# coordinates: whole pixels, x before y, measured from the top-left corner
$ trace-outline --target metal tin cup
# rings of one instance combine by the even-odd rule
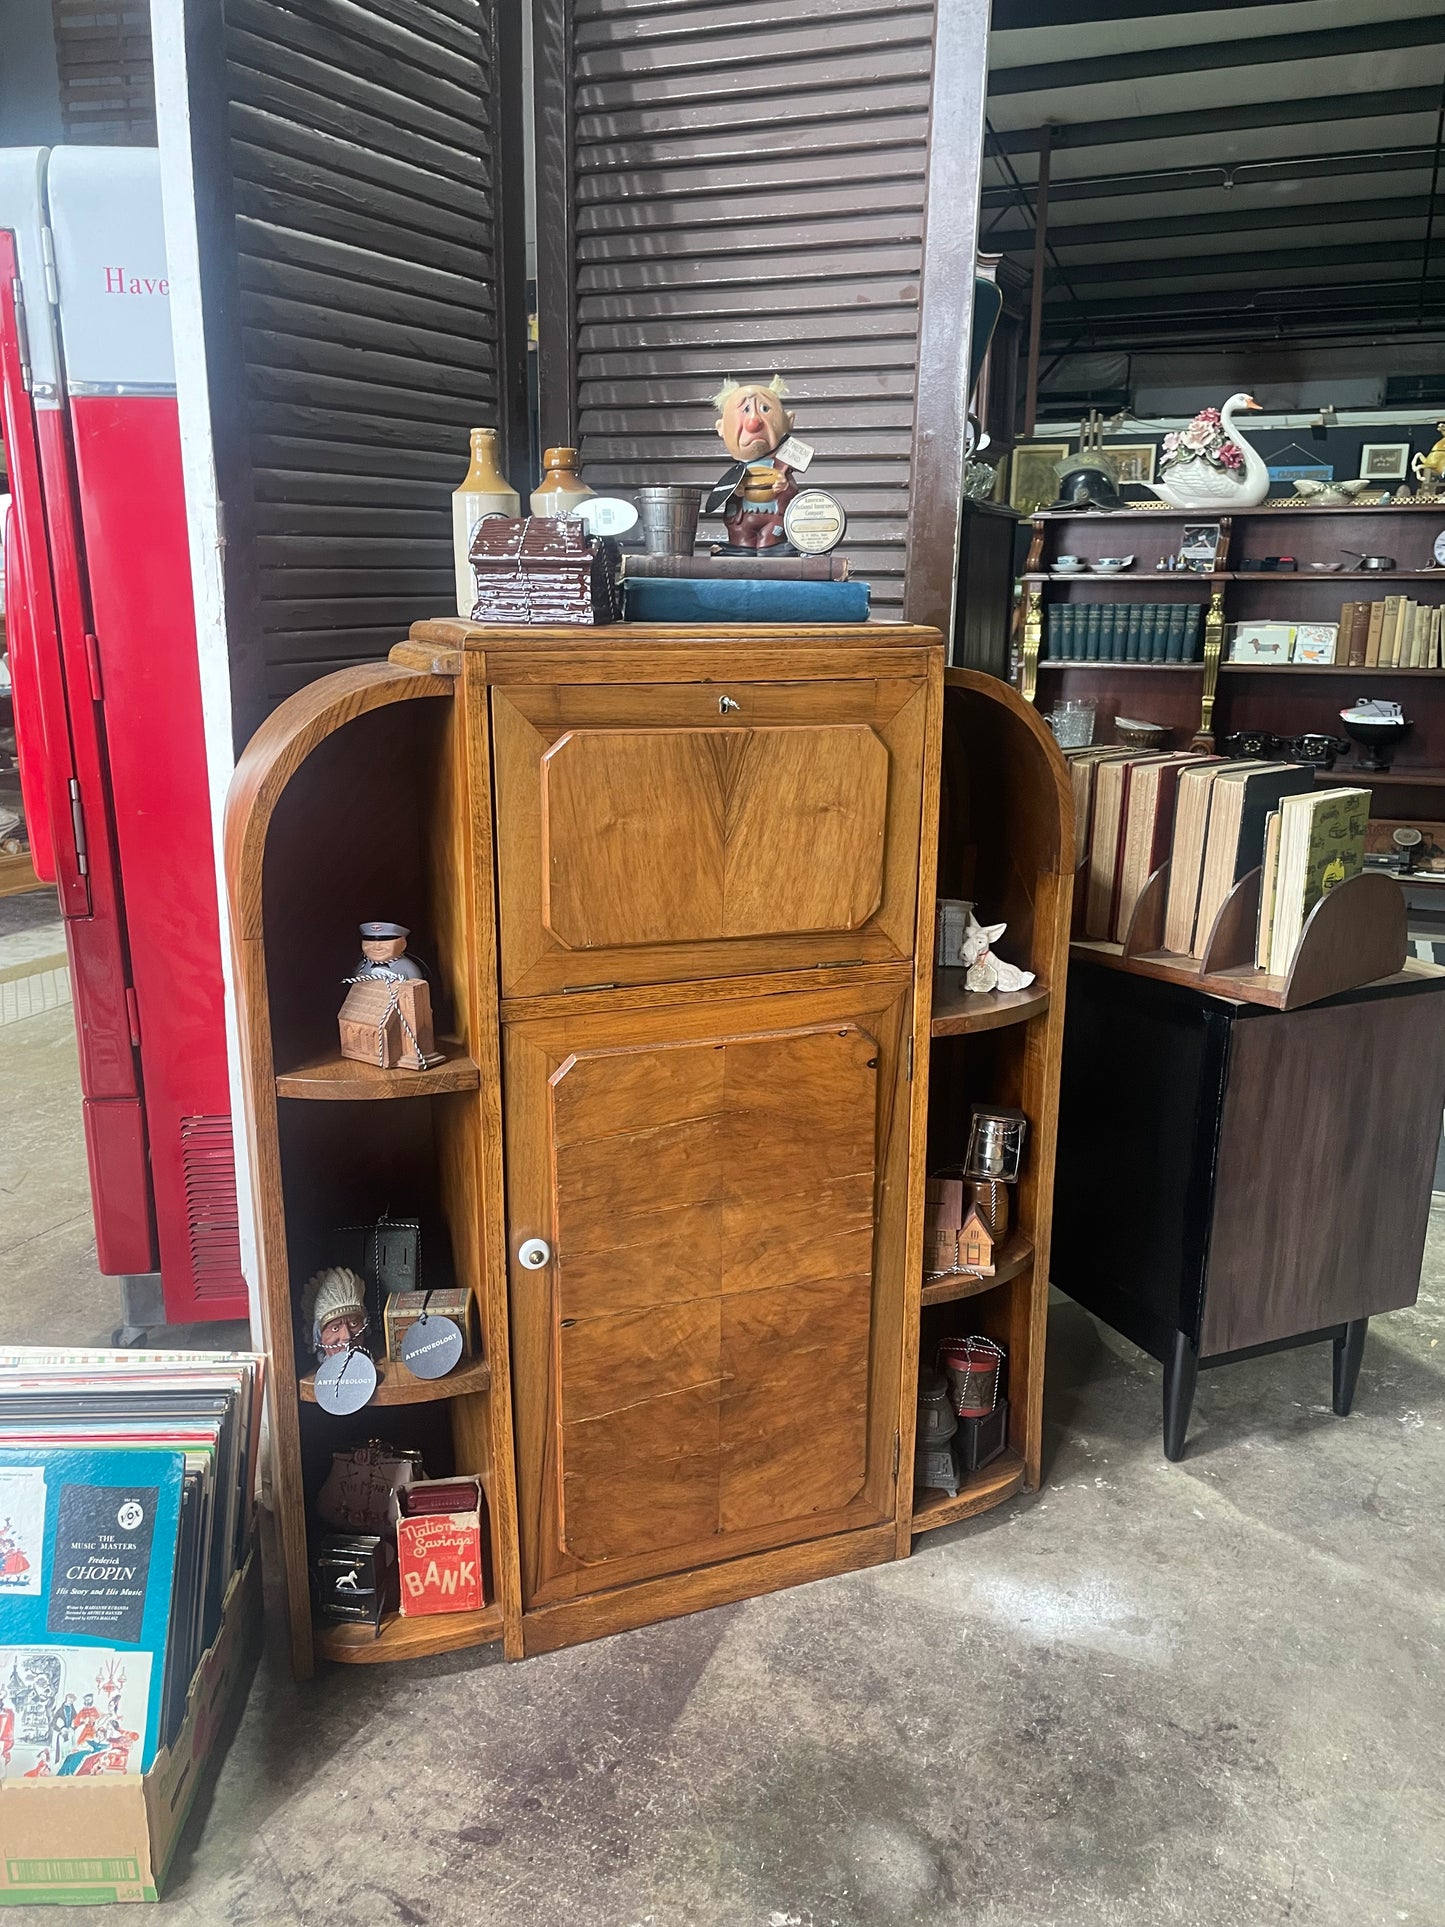
[[[651,554],[691,556],[694,548],[703,492],[700,488],[681,485],[659,485],[639,488],[635,492],[640,514],[638,529],[645,551]]]

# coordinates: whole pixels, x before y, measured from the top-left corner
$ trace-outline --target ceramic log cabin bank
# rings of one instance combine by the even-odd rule
[[[812,462],[814,449],[791,435],[794,417],[782,404],[787,387],[776,373],[769,382],[727,380],[713,400],[718,412],[715,428],[734,460],[706,497],[705,512],[722,516],[730,541],[720,552],[749,555],[761,552],[795,553],[784,529],[784,511],[797,492],[796,477]]]

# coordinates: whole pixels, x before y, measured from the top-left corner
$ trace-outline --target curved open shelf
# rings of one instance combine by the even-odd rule
[[[1037,982],[1023,990],[1009,993],[966,991],[963,986],[964,971],[959,968],[941,968],[935,972],[931,1032],[934,1037],[949,1036],[985,1031],[1027,1021],[1045,1013],[1050,1005],[1050,991]]]
[[[474,1612],[403,1617],[395,1613],[384,1620],[378,1635],[374,1637],[369,1628],[352,1623],[315,1623],[314,1633],[316,1656],[340,1662],[364,1664],[383,1663],[458,1650],[501,1640],[504,1631],[501,1607],[494,1603]]]
[[[1008,1238],[999,1254],[993,1274],[988,1276],[965,1272],[948,1274],[933,1280],[925,1280],[920,1301],[925,1305],[949,1302],[977,1295],[1006,1283],[1023,1272],[1031,1264],[1034,1254],[1033,1239],[1022,1231],[1015,1231]]]
[[[1018,1492],[1024,1484],[1025,1467],[1022,1455],[1008,1447],[1002,1455],[973,1476],[955,1497],[934,1487],[915,1490],[912,1522],[913,1535],[933,1530],[992,1508]]]
[[[341,1056],[336,1049],[275,1076],[278,1097],[327,1101],[364,1101],[421,1096],[478,1089],[481,1073],[456,1039],[439,1038],[436,1048],[444,1053],[444,1061],[424,1071],[399,1068],[383,1068]]]
[[[491,1369],[485,1357],[464,1360],[451,1372],[440,1378],[424,1379],[413,1374],[400,1361],[376,1360],[377,1385],[369,1406],[391,1406],[432,1402],[488,1390],[491,1382]],[[299,1396],[303,1403],[316,1403],[315,1375],[312,1371],[299,1380]]]

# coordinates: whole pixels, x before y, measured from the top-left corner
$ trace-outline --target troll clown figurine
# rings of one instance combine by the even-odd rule
[[[705,503],[706,512],[722,515],[729,540],[722,552],[745,555],[769,552],[782,555],[794,553],[784,533],[783,512],[797,491],[795,475],[805,470],[813,458],[813,448],[791,436],[794,415],[782,405],[787,386],[776,373],[769,382],[727,380],[713,400],[718,411],[715,427],[734,460],[709,493]]]

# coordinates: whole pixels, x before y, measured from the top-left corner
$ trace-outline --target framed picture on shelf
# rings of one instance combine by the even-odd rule
[[[1226,631],[1228,645],[1227,660],[1232,663],[1245,663],[1281,665],[1290,663],[1295,631],[1294,625],[1280,622],[1261,621],[1252,623],[1245,622],[1229,625]]]
[[[1014,449],[1011,462],[1009,504],[1025,516],[1050,505],[1058,496],[1058,476],[1055,465],[1070,453],[1069,443],[1026,444]]]
[[[1380,481],[1403,480],[1408,474],[1411,449],[1410,442],[1382,444],[1366,444],[1362,447],[1359,474],[1360,478]]]
[[[1148,484],[1154,481],[1158,445],[1150,443],[1134,445],[1107,445],[1104,452],[1114,464],[1118,484]]]
[[[1185,524],[1182,530],[1178,558],[1181,569],[1202,573],[1211,573],[1216,569],[1221,537],[1221,525],[1217,523],[1205,524]]]

